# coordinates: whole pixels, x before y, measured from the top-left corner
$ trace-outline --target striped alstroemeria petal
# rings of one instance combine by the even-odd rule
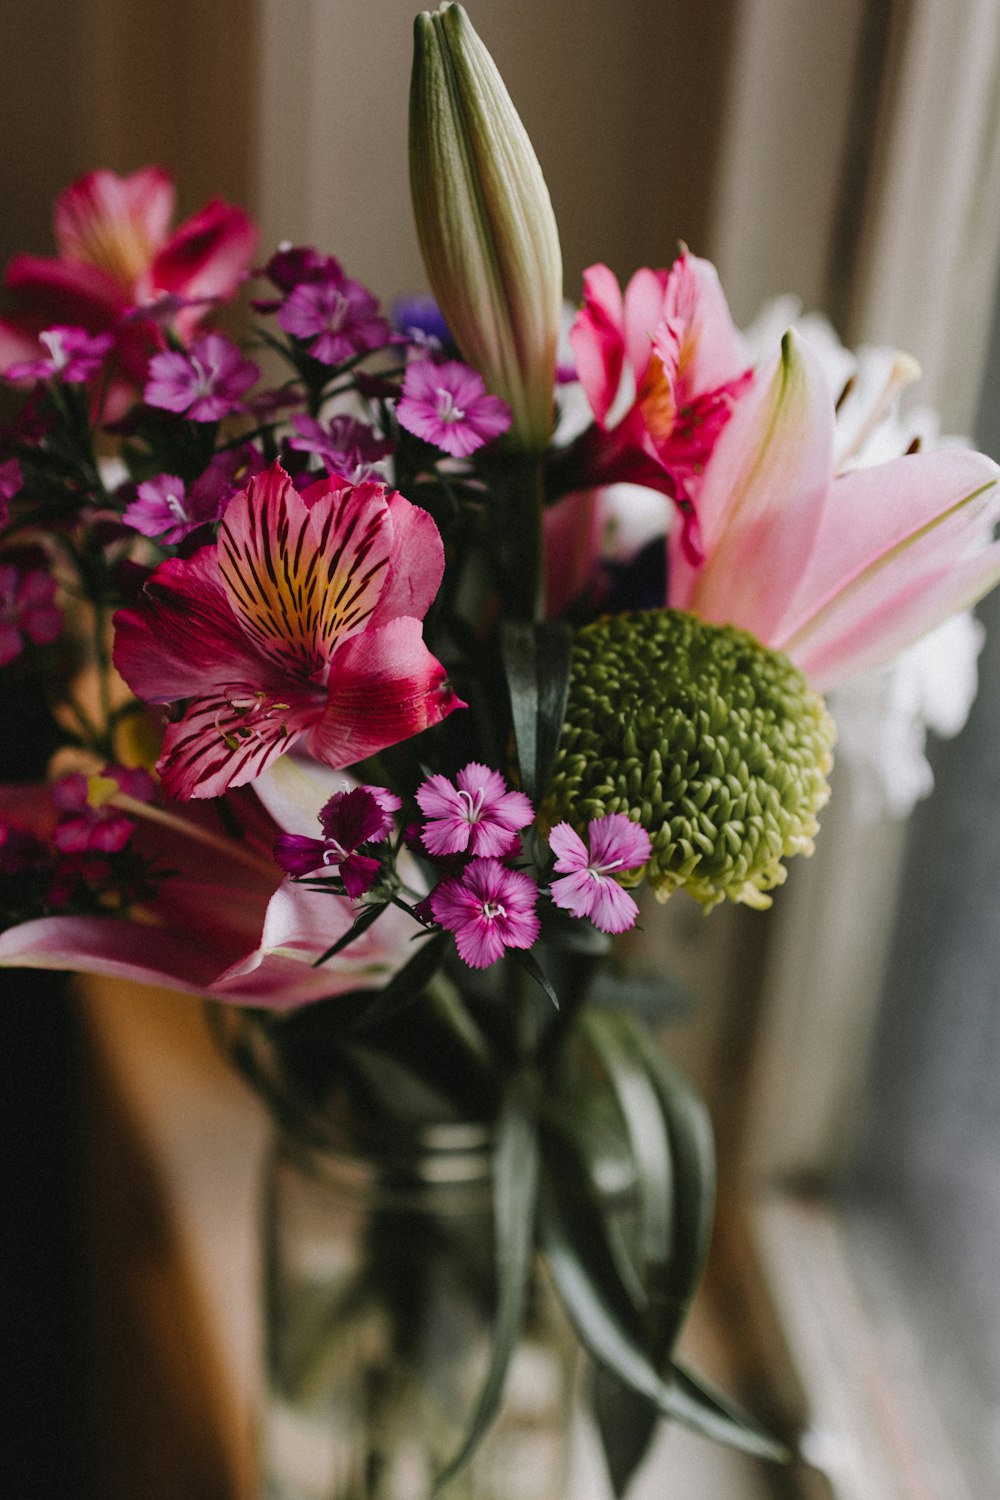
[[[232,606],[249,640],[264,657],[286,669],[300,681],[322,677],[337,642],[362,630],[374,610],[385,582],[394,534],[383,487],[375,483],[330,488],[310,506],[276,463],[230,503],[219,536],[219,560],[223,581]]]
[[[319,711],[317,703],[299,693],[295,699],[248,685],[237,685],[193,698],[181,720],[168,726],[163,740],[163,752],[157,766],[168,794],[182,799],[220,796],[229,787],[240,786],[255,779],[272,762],[287,751],[314,721]]]
[[[319,759],[333,766],[348,766],[437,724],[457,708],[465,706],[450,688],[444,666],[431,654],[423,642],[420,622],[403,616],[347,642],[340,648],[331,670],[326,709],[309,736],[309,750]]]

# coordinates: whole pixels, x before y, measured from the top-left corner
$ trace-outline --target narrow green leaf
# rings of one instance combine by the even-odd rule
[[[708,1438],[757,1456],[779,1462],[788,1462],[792,1456],[787,1446],[770,1435],[745,1411],[703,1378],[675,1364],[672,1371],[672,1395],[677,1419],[693,1430]]]
[[[563,726],[571,665],[572,634],[568,626],[560,622],[527,623],[506,621],[501,631],[501,648],[510,697],[513,724],[522,786],[527,795],[536,802],[544,794],[550,778]]]
[[[657,1087],[650,1077],[643,1053],[636,1042],[629,1018],[621,1013],[592,1006],[581,1013],[580,1026],[608,1076],[626,1127],[631,1152],[635,1167],[640,1219],[640,1251],[642,1268],[665,1264],[671,1255],[673,1223],[673,1173],[668,1128]]]
[[[632,1033],[658,1091],[669,1136],[675,1176],[674,1216],[672,1252],[665,1282],[659,1289],[669,1317],[669,1303],[674,1307],[672,1325],[662,1329],[665,1354],[673,1347],[701,1276],[708,1251],[714,1217],[715,1191],[715,1154],[711,1122],[706,1105],[682,1070],[669,1058],[656,1040],[638,1023],[630,1021]]]
[[[552,1003],[556,1010],[560,1009],[558,995],[538,961],[530,950],[510,949],[508,954],[540,987]]]
[[[356,1020],[355,1029],[361,1029],[395,1015],[418,997],[440,967],[451,939],[450,934],[441,932],[420,943],[413,955],[388,984],[374,994],[372,1002]]]
[[[498,1118],[494,1159],[494,1211],[497,1263],[497,1310],[491,1345],[490,1363],[462,1446],[435,1481],[435,1494],[467,1463],[500,1408],[509,1363],[522,1329],[531,1280],[538,1173],[537,1124],[532,1092],[521,1076],[515,1076],[509,1086]]]
[[[346,948],[371,927],[387,908],[388,903],[384,902],[363,907],[355,918],[352,926],[313,963],[312,967],[319,967]]]

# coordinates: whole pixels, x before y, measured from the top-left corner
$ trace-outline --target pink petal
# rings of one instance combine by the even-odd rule
[[[632,870],[646,862],[651,855],[651,843],[649,835],[645,829],[622,813],[614,813],[590,821],[588,828],[590,851],[589,863],[593,866],[603,869],[614,863],[622,870]]]
[[[833,404],[820,364],[807,346],[788,333],[775,366],[759,375],[723,430],[706,470],[699,495],[698,514],[706,562],[694,569],[678,543],[671,539],[669,603],[713,622],[737,624],[769,643],[810,556],[831,482],[834,417]]]
[[[311,727],[323,709],[317,700],[289,690],[280,699],[251,685],[230,684],[214,693],[193,696],[181,720],[167,726],[158,767],[166,793],[179,799],[217,797],[230,787],[244,786],[289,749]]]
[[[790,648],[790,654],[818,690],[825,692],[862,671],[885,664],[902,650],[954,614],[973,605],[1000,582],[1000,541],[970,556],[933,568],[932,547],[924,554],[901,559],[890,576],[873,575],[855,590],[850,590]]]
[[[325,497],[316,498],[317,485],[301,497],[277,462],[229,502],[223,518],[218,547],[220,571],[232,608],[248,637],[265,659],[303,679],[323,669],[338,641],[363,629],[375,607],[385,580],[392,547],[392,526],[381,485],[328,487]]]
[[[178,293],[189,298],[229,298],[254,261],[258,237],[254,223],[242,209],[215,199],[181,225],[158,254],[150,269],[151,288],[158,292]]]
[[[183,934],[173,930],[106,917],[51,917],[19,924],[0,935],[0,966],[23,967],[93,973],[162,986],[185,993],[206,994],[219,972],[221,954],[209,935],[189,930]]]
[[[54,234],[62,257],[103,268],[131,296],[131,292],[165,238],[174,212],[174,189],[169,175],[155,166],[122,178],[106,169],[91,172],[70,186],[56,201],[54,213]]]
[[[4,274],[4,284],[17,298],[33,321],[37,321],[41,329],[61,324],[85,327],[92,332],[99,332],[112,326],[129,305],[128,298],[119,285],[103,270],[87,264],[21,254],[13,257]],[[15,326],[19,315],[14,313]]]
[[[594,876],[586,869],[577,869],[551,882],[550,888],[551,898],[556,906],[580,918],[590,916],[595,885]]]
[[[568,822],[563,821],[554,826],[549,835],[550,848],[556,856],[555,869],[560,872],[585,871],[589,864],[589,853],[583,841]]]
[[[665,298],[668,318],[678,318],[683,324],[681,343],[681,367],[686,388],[697,393],[708,392],[728,384],[743,374],[749,363],[741,338],[733,322],[715,267],[709,261],[684,252],[671,269]]]
[[[982,454],[956,448],[942,448],[847,473],[835,479],[819,522],[814,549],[774,641],[778,646],[807,630],[849,589],[855,588],[871,572],[883,573],[887,590],[897,567],[917,543],[929,569],[960,553],[978,539],[987,539],[1000,513],[1000,469]]]
[[[597,422],[603,426],[620,386],[624,362],[623,299],[617,280],[607,265],[595,264],[584,272],[584,305],[577,315],[569,335],[579,378]]]
[[[331,666],[326,709],[309,736],[309,749],[317,758],[335,766],[347,766],[438,723],[457,708],[465,706],[448,685],[445,669],[424,645],[420,621],[404,617],[346,640],[338,650]]]
[[[135,607],[118,611],[115,616],[114,664],[136,695],[148,702],[171,702],[212,686],[220,688],[234,681],[253,681],[263,687],[264,666],[243,633],[225,595],[215,546],[208,546],[187,559],[171,558],[160,565],[147,581]]]
[[[370,622],[373,627],[403,615],[422,620],[438,592],[445,567],[444,547],[437,525],[428,512],[412,504],[396,490],[386,496],[392,527],[392,547],[386,579]]]
[[[670,275],[669,271],[641,268],[632,275],[624,295],[624,333],[627,355],[638,386],[648,366],[653,337],[664,314],[664,299]]]
[[[595,926],[607,933],[619,933],[633,927],[638,913],[638,907],[634,899],[613,878],[605,877],[594,880],[591,906],[589,915]]]

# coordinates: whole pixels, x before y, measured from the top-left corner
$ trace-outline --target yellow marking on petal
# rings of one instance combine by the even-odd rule
[[[677,406],[672,383],[667,375],[663,361],[657,353],[653,352],[643,377],[638,394],[638,401],[644,424],[654,442],[665,443],[673,433],[677,418]]]

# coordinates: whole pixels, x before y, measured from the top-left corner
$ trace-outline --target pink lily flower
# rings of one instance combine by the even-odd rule
[[[304,834],[313,830],[321,807],[348,782],[318,764],[289,757],[248,789],[227,794],[228,821],[212,805],[167,803],[162,809],[123,798],[123,808],[136,823],[132,844],[159,868],[175,871],[132,919],[106,915],[57,915],[21,922],[0,935],[0,967],[51,969],[119,977],[229,1003],[283,1010],[363,987],[383,985],[412,954],[417,923],[394,906],[334,959],[316,968],[312,964],[352,925],[356,913],[349,899],[310,890],[283,875],[269,853],[279,832]],[[12,825],[18,843],[50,838],[56,819],[51,787],[0,786],[0,821]]]
[[[243,210],[215,199],[171,233],[175,194],[170,176],[160,168],[149,167],[124,178],[104,169],[82,176],[56,200],[53,217],[57,257],[16,256],[5,269],[4,284],[15,299],[15,311],[0,322],[0,369],[39,356],[38,333],[57,324],[78,325],[92,333],[116,330],[119,353],[130,379],[137,382],[143,378],[153,325],[118,327],[124,314],[168,296],[180,299],[174,331],[188,342],[212,301],[231,297],[254,259],[257,237],[254,224]]]
[[[752,390],[738,405],[707,466],[698,500],[704,562],[694,566],[678,538],[670,537],[668,604],[712,621],[740,625],[768,646],[787,652],[818,690],[825,692],[857,673],[884,663],[954,613],[969,607],[1000,581],[1000,543],[992,541],[993,528],[1000,516],[1000,469],[986,456],[958,448],[944,448],[834,475],[834,400],[819,361],[807,344],[789,332],[775,361],[757,373]]]
[[[156,704],[188,700],[181,717],[168,725],[158,768],[171,797],[213,797],[253,779],[302,738],[315,758],[337,768],[350,765],[438,723],[462,704],[449,687],[444,668],[422,642],[422,620],[438,589],[444,566],[443,544],[431,516],[372,480],[355,486],[339,478],[323,479],[299,493],[277,462],[227,504],[218,540],[187,558],[168,558],[149,577],[136,607],[117,612],[114,656],[117,669],[139,698]]]
[[[579,444],[580,489],[627,481],[660,490],[676,502],[684,519],[683,542],[693,561],[698,559],[697,493],[706,462],[737,401],[752,380],[740,337],[733,324],[714,267],[684,250],[669,270],[641,269],[632,277],[623,295],[612,272],[604,265],[591,266],[584,275],[585,300],[570,333],[579,377],[597,423]]]

